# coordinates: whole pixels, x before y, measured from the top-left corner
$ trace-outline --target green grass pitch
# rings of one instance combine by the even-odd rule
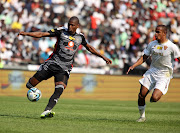
[[[151,103],[147,102],[146,114],[147,120],[145,123],[137,123],[136,120],[139,116],[137,105],[137,101],[114,101],[92,100],[88,100],[60,99],[53,111],[57,112],[54,117],[45,119],[40,119],[40,115],[43,111],[49,99],[43,98],[36,102],[31,102],[26,99],[28,98],[18,97],[12,97],[0,96],[0,133],[180,133],[180,103],[163,103],[165,102]]]

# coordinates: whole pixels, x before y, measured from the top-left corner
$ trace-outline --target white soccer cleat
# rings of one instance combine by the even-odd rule
[[[146,120],[146,118],[145,117],[141,117],[136,121],[139,122],[145,122]]]
[[[43,112],[40,116],[41,118],[45,118],[49,117],[50,118],[54,116],[55,114],[56,113],[51,111],[51,110],[47,110]]]

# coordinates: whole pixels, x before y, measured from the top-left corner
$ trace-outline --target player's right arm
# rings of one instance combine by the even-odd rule
[[[126,74],[128,74],[130,70],[132,70],[136,67],[140,65],[145,62],[148,58],[150,56],[151,56],[152,51],[152,47],[154,44],[155,43],[158,41],[153,41],[151,42],[150,42],[146,48],[144,50],[144,55],[139,58],[136,63],[135,63],[131,66],[129,68]]]
[[[136,63],[135,63],[131,66],[129,68],[126,74],[128,74],[130,70],[132,70],[136,67],[140,65],[145,62],[148,58],[150,56],[148,56],[144,54],[144,55],[139,58]]]
[[[26,36],[29,36],[37,38],[46,37],[52,37],[59,36],[60,35],[62,31],[61,30],[65,28],[62,27],[58,27],[60,28],[52,29],[50,31],[44,32],[24,32],[22,31],[18,33],[18,37],[20,35]]]
[[[18,37],[19,35],[28,36],[29,36],[37,38],[46,37],[50,36],[50,33],[48,32],[24,32],[22,31],[18,33]]]

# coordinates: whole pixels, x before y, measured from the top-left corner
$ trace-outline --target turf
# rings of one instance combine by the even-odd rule
[[[137,102],[133,101],[112,101],[90,100],[81,100],[61,99],[56,106],[53,111],[57,112],[53,118],[44,119],[40,119],[40,115],[45,107],[49,99],[42,98],[39,102],[31,102],[26,99],[28,98],[18,97],[12,97],[0,96],[0,133],[149,133],[180,133],[180,103],[166,103],[162,102],[156,103],[151,103],[147,102],[146,114],[147,120],[145,123],[137,123],[136,120],[139,116],[137,106]]]

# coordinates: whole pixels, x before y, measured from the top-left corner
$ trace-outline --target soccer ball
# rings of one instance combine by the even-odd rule
[[[35,102],[39,100],[41,98],[42,94],[40,90],[36,88],[32,88],[30,89],[29,89],[27,93],[27,97],[30,101]]]

